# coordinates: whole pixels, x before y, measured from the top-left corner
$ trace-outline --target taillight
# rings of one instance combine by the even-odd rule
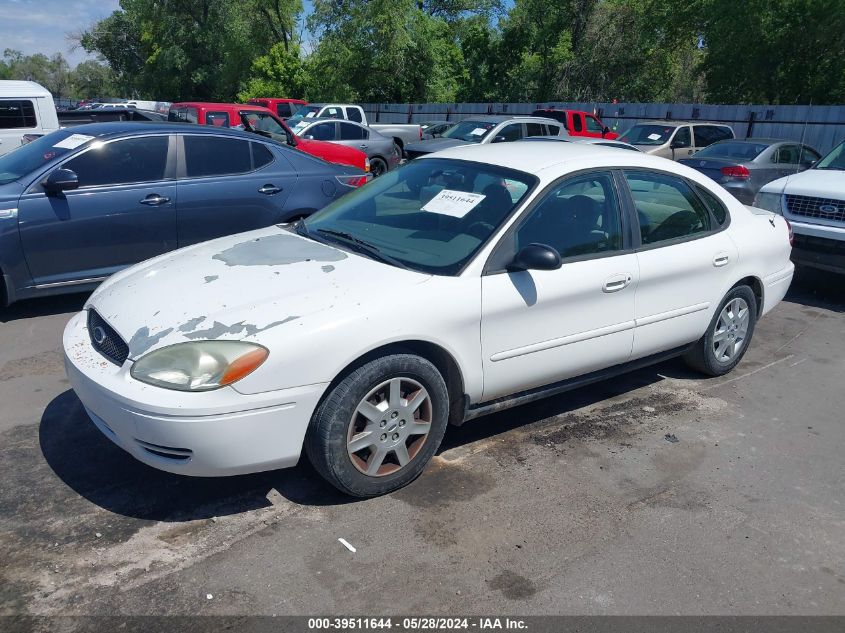
[[[419,132],[419,140],[422,140],[423,138],[423,131],[421,126],[420,125]]]
[[[721,168],[721,173],[726,176],[742,179],[746,179],[750,178],[750,172],[745,166],[739,165],[737,166],[727,166]]]
[[[789,242],[791,246],[794,246],[794,232],[790,222],[784,218],[786,222],[788,230],[788,234]]]
[[[365,184],[368,180],[368,174],[362,175],[336,176],[336,178],[342,185],[355,188],[359,187]]]

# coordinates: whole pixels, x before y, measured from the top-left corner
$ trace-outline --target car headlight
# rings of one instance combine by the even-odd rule
[[[269,355],[269,351],[262,346],[248,342],[220,340],[222,341],[200,341],[175,344],[152,352],[142,357],[131,366],[130,375],[137,380],[163,388],[182,391],[204,391],[216,389],[233,383],[243,378],[259,367]]]
[[[782,195],[778,193],[757,192],[752,206],[767,210],[778,214],[782,214]]]

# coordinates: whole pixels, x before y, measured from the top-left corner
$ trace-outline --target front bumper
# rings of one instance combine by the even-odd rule
[[[845,228],[834,227],[803,223],[794,220],[789,215],[794,233],[794,242],[791,259],[799,266],[805,266],[836,273],[845,273]]]
[[[245,396],[229,386],[209,392],[187,393],[159,388],[139,382],[129,375],[131,360],[118,367],[99,354],[91,345],[86,325],[86,315],[84,311],[72,317],[64,332],[65,367],[70,382],[94,424],[111,440],[141,462],[163,471],[194,476],[220,476],[249,473],[293,466],[298,462],[307,428],[314,410],[327,385],[311,385]]]

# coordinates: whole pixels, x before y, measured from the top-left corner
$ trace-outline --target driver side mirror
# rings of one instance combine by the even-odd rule
[[[307,140],[314,140],[314,136],[309,134],[307,136],[306,134],[303,138]]]
[[[604,126],[602,131],[602,135],[603,137],[607,135],[610,131],[610,130],[609,126]]]
[[[503,135],[498,135],[490,142],[495,143],[506,142],[507,140],[505,136]]]
[[[73,171],[68,169],[61,168],[55,170],[48,175],[46,179],[41,183],[47,195],[56,195],[64,191],[77,189],[79,185],[78,175]]]
[[[543,270],[555,270],[560,268],[562,264],[560,255],[557,250],[547,245],[543,244],[532,243],[525,246],[517,253],[512,262],[508,267],[508,271]]]

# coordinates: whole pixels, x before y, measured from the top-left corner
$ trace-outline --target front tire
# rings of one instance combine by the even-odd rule
[[[364,498],[385,494],[405,486],[419,475],[439,447],[447,426],[449,406],[448,392],[443,378],[434,365],[421,357],[409,354],[396,354],[375,359],[352,371],[329,392],[315,411],[305,441],[305,451],[318,473],[339,490],[349,495]]]
[[[684,360],[688,366],[695,370],[710,376],[720,376],[728,373],[739,363],[749,346],[756,325],[757,301],[752,288],[743,285],[733,288],[722,301],[704,335],[684,356]]]
[[[388,167],[385,161],[377,157],[373,157],[370,162],[370,170],[374,178],[378,177],[382,175],[388,171]]]

